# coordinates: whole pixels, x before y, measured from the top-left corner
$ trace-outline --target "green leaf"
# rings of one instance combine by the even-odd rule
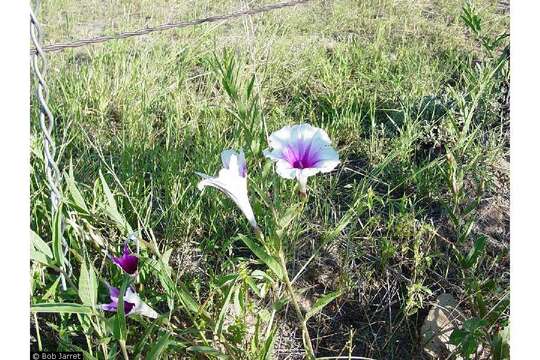
[[[463,354],[467,357],[477,351],[478,346],[478,343],[477,339],[473,336],[471,335],[467,335],[461,345]]]
[[[283,215],[279,218],[277,222],[279,227],[283,229],[287,228],[297,215],[299,215],[302,207],[301,204],[295,204],[297,205],[293,205],[287,209]]]
[[[162,271],[161,268],[170,266],[163,264],[163,260],[158,260],[155,264],[153,269],[155,273],[160,281],[163,287],[166,291],[169,297],[174,297],[178,296],[182,304],[185,308],[193,313],[198,313],[199,309],[199,305],[191,295],[187,289],[183,284],[177,284],[172,280],[170,276],[169,271]]]
[[[506,327],[499,331],[499,333],[494,336],[492,343],[493,359],[496,360],[506,360],[510,359],[509,342],[510,344],[510,330],[508,325]]]
[[[476,239],[473,247],[469,252],[467,256],[465,257],[463,265],[465,268],[469,268],[473,266],[477,261],[478,259],[483,253],[485,249],[486,245],[486,238],[485,236],[481,236]]]
[[[307,312],[306,317],[306,321],[310,318],[318,313],[326,306],[332,301],[338,297],[341,293],[340,291],[335,291],[324,295],[321,297],[317,299],[317,300],[311,309]]]
[[[450,336],[450,343],[454,345],[459,345],[464,340],[468,333],[463,330],[459,329],[454,329]]]
[[[500,330],[499,334],[502,338],[505,343],[509,344],[510,342],[510,328],[511,327],[507,326]]]
[[[469,219],[464,226],[464,230],[465,229],[461,234],[458,241],[461,242],[465,241],[469,236],[473,228],[474,224],[475,224],[474,219]]]
[[[463,325],[463,329],[469,333],[473,333],[480,328],[486,325],[487,325],[487,321],[483,319],[473,318],[464,321]]]
[[[243,235],[238,236],[254,254],[274,272],[279,279],[283,279],[283,275],[282,268],[277,259],[266,252],[264,248],[256,243],[248,237]]]
[[[157,342],[153,345],[146,357],[147,360],[156,360],[160,359],[163,352],[170,344],[171,343],[170,338],[169,340],[170,336],[168,333],[162,333]]]
[[[38,262],[44,265],[49,266],[51,265],[51,262],[49,258],[48,258],[42,253],[38,251],[34,248],[32,247],[30,251],[30,259],[34,261]]]
[[[88,314],[92,313],[92,308],[88,306],[74,303],[41,303],[39,304],[35,304],[31,305],[31,311],[37,313],[77,313]]]
[[[510,300],[509,295],[507,295],[499,301],[489,312],[486,317],[488,327],[489,326],[491,326],[495,324],[500,318],[510,305]]]
[[[260,298],[264,298],[264,292],[260,291],[263,290],[257,286],[257,284],[253,278],[249,275],[247,276],[246,276],[244,280],[255,294]]]
[[[225,356],[221,352],[214,348],[209,346],[191,346],[186,349],[186,350],[191,352],[207,354],[211,354],[217,356]]]
[[[161,261],[156,261],[156,267],[160,270],[158,271],[163,271],[167,273],[168,276],[171,276],[172,270],[171,266],[169,265],[170,257],[172,253],[172,247],[164,252],[163,253],[161,257]]]
[[[271,349],[273,348],[275,340],[276,340],[276,334],[278,329],[276,326],[271,332],[266,340],[262,349],[260,358],[265,360],[269,360],[272,359],[272,353]]]
[[[214,330],[214,334],[218,336],[218,339],[221,335],[223,326],[225,319],[225,315],[227,314],[231,300],[231,297],[234,291],[237,287],[233,283],[227,290],[224,301],[219,314]]]
[[[73,175],[73,170],[71,162],[70,164],[69,173],[64,176],[65,178],[70,198],[75,206],[80,210],[84,211],[86,213],[90,213],[84,199],[81,193],[77,187]]]
[[[280,240],[285,233],[287,229],[291,223],[300,213],[302,208],[302,204],[295,204],[288,208],[283,214],[278,217],[276,222],[277,226],[275,233]]]
[[[44,301],[54,297],[60,281],[60,277],[57,277],[57,278],[44,295],[43,294],[42,300]]]
[[[343,231],[350,223],[355,216],[358,216],[358,212],[354,212],[354,216],[352,211],[351,213],[347,212],[342,218],[334,229],[328,231],[323,234],[323,243],[326,244],[338,237]]]
[[[88,267],[83,260],[81,267],[79,281],[79,296],[83,304],[93,307],[97,304],[97,294],[98,286],[96,276],[94,270],[92,266]]]
[[[128,233],[132,232],[132,228],[126,220],[120,213],[118,210],[117,204],[111,191],[103,175],[100,170],[99,174],[102,185],[103,190],[106,197],[107,202],[107,206],[106,211],[108,215],[116,224],[121,231]]]
[[[198,304],[188,291],[183,284],[180,284],[177,290],[178,291],[178,295],[183,305],[193,312],[193,313],[197,313],[199,309],[199,305]]]
[[[38,251],[47,257],[53,259],[53,254],[49,246],[37,233],[32,230],[31,231],[31,243],[34,249]]]
[[[99,359],[95,357],[87,351],[84,350],[80,348],[78,348],[78,351],[80,351],[84,354],[83,355],[84,360],[99,360]]]
[[[113,333],[116,339],[120,341],[126,341],[127,333],[127,329],[125,316],[124,301],[124,296],[128,287],[130,280],[128,276],[124,276],[124,280],[122,285],[118,299],[118,304],[114,324],[113,329]]]
[[[272,308],[277,311],[281,311],[284,307],[289,301],[290,300],[286,297],[284,297],[277,300],[277,301],[272,304]]]

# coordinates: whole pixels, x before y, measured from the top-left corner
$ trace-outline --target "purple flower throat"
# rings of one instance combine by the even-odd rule
[[[290,146],[289,146],[283,150],[283,155],[286,161],[294,168],[298,169],[311,168],[317,163],[319,154],[311,151],[311,143],[307,147],[302,144],[297,144],[296,149]]]

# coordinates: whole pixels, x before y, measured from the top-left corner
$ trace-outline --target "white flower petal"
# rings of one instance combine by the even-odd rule
[[[301,194],[305,195],[307,192],[307,182],[308,176],[302,173],[302,171],[299,171],[297,175],[297,180],[299,185],[300,191]]]
[[[307,180],[309,176],[311,176],[315,175],[321,171],[319,168],[308,168],[299,170],[296,177],[298,181],[300,188],[300,192],[304,194],[306,193],[307,187]]]
[[[338,166],[340,162],[338,153],[331,147],[325,147],[320,153],[319,159],[314,165],[315,167],[320,169],[322,173],[326,173],[331,171]]]
[[[292,167],[287,161],[283,160],[279,160],[276,164],[276,172],[281,176],[288,179],[294,179],[296,176],[298,169]]]
[[[128,287],[124,296],[124,300],[135,305],[129,313],[128,316],[139,314],[151,318],[158,318],[158,313],[145,303],[141,300],[137,293],[130,287]]]
[[[340,161],[338,160],[323,160],[319,162],[316,164],[318,170],[322,173],[327,173],[332,171],[339,165]]]
[[[306,144],[310,143],[316,139],[322,139],[322,135],[317,135],[322,131],[324,135],[328,138],[328,144],[330,144],[329,139],[324,130],[314,127],[309,124],[305,123],[303,124],[297,125],[293,127],[293,135],[292,133],[293,138],[297,140],[297,142],[302,142]]]
[[[125,293],[124,297],[124,301],[130,302],[136,306],[141,302],[141,301],[137,293],[130,287],[128,287]]]
[[[219,172],[218,177],[210,177],[204,174],[196,173],[203,178],[197,185],[200,190],[207,186],[215,187],[225,193],[228,197],[232,199],[246,217],[251,225],[255,228],[258,228],[254,214],[249,201],[247,190],[247,171],[245,157],[242,150],[238,153],[232,150],[224,150],[221,155],[224,167]]]
[[[291,142],[291,135],[292,129],[290,126],[286,126],[281,129],[273,133],[269,136],[269,143],[270,147],[276,149],[276,150],[280,150],[285,147]]]
[[[158,317],[158,313],[153,309],[145,303],[141,301],[138,305],[134,307],[130,313],[130,315],[133,314],[140,314],[140,315],[155,319],[156,318]]]
[[[319,168],[307,168],[299,170],[298,171],[297,178],[302,177],[307,177],[315,175],[321,171]]]
[[[276,148],[272,150],[268,149],[263,150],[263,155],[268,158],[272,160],[286,160],[281,149],[276,149]]]
[[[237,152],[233,150],[227,149],[229,150],[223,150],[221,154],[222,163],[224,168],[229,169],[231,160],[234,156],[235,159],[237,155]]]
[[[243,177],[247,176],[247,169],[246,162],[243,150],[237,152],[233,150],[225,150],[221,153],[221,157],[224,169],[227,169],[238,174],[238,175]]]
[[[335,149],[331,146],[331,141],[327,133],[322,129],[314,127],[309,124],[300,124],[293,126],[286,126],[270,135],[269,140],[269,148],[263,152],[266,157],[276,162],[276,171],[280,176],[290,179],[295,178],[299,181],[301,191],[304,193],[307,185],[307,178],[320,172],[325,173],[333,170],[339,163],[339,156]]]
[[[329,145],[331,145],[331,141],[328,135],[324,129],[318,128],[316,132],[313,137],[313,139],[322,143]]]

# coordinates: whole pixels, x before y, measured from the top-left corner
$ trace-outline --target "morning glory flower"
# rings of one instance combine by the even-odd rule
[[[139,260],[137,256],[133,254],[128,245],[127,240],[124,246],[122,256],[118,257],[111,257],[111,261],[123,270],[130,275],[135,275],[137,271],[138,265],[138,260]]]
[[[157,318],[158,316],[157,312],[150,307],[140,299],[136,292],[130,287],[128,287],[124,296],[124,311],[127,316],[135,315],[138,314],[152,318]],[[118,299],[120,294],[120,290],[107,284],[109,291],[109,296],[111,300],[110,304],[104,304],[100,305],[100,308],[105,311],[112,312],[116,312],[118,307]]]
[[[220,190],[233,200],[243,213],[256,232],[260,231],[258,226],[251,206],[249,201],[247,189],[247,169],[246,162],[243,150],[237,152],[233,150],[224,150],[221,154],[223,166],[217,177],[213,177],[200,173],[196,173],[204,179],[198,183],[198,187],[201,191],[207,186],[215,187]]]
[[[339,156],[335,149],[331,146],[331,141],[326,132],[322,129],[314,127],[309,124],[299,124],[301,125],[286,126],[270,135],[269,140],[269,148],[263,151],[265,156],[276,163],[276,172],[281,176],[288,179],[292,179],[296,178],[300,187],[300,193],[306,196],[307,178],[320,172],[325,173],[332,171],[339,163]]]

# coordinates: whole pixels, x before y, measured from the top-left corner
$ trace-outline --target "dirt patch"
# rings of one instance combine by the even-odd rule
[[[474,230],[477,234],[481,234],[486,235],[491,245],[500,250],[509,248],[510,236],[510,204],[509,181],[510,163],[504,159],[500,159],[494,166],[493,171],[495,175],[493,182],[493,190],[489,197],[480,202],[477,212],[477,221]]]

